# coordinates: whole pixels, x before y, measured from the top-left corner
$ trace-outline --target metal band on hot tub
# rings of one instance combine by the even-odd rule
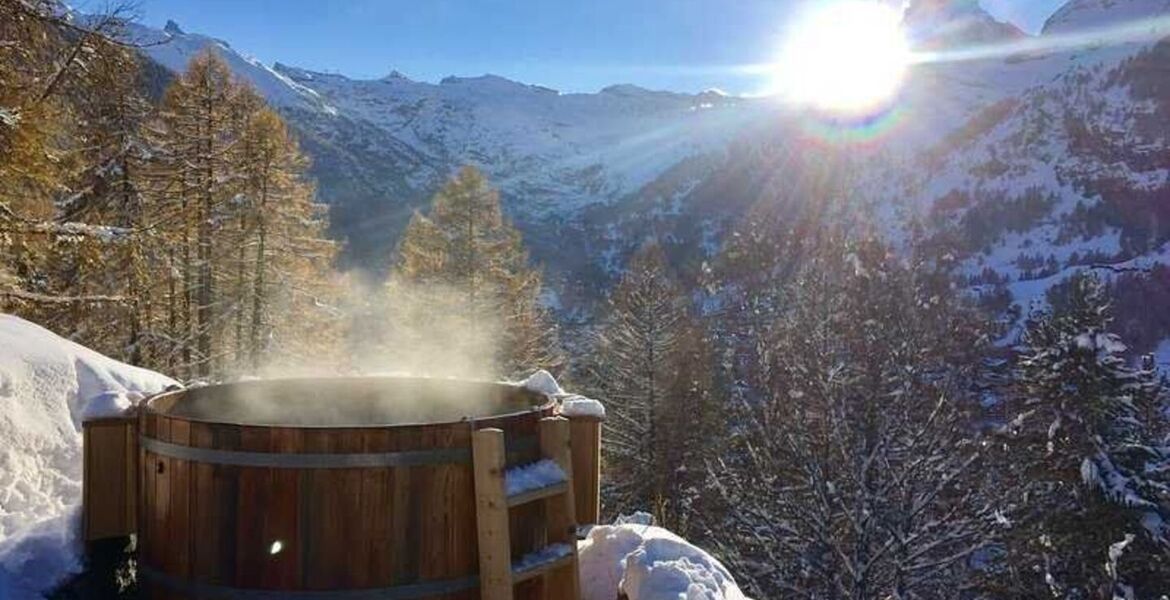
[[[139,563],[139,571],[146,579],[193,598],[203,599],[246,600],[276,600],[281,599],[306,600],[416,600],[460,592],[476,588],[479,584],[479,578],[475,575],[454,579],[421,582],[381,588],[346,590],[309,590],[303,591],[247,589],[208,584],[179,579]]]
[[[239,451],[194,447],[166,442],[141,435],[140,442],[143,449],[160,456],[195,462],[249,467],[325,469],[416,466],[434,464],[471,464],[471,448],[444,448],[378,453],[294,453]],[[539,446],[535,436],[527,436],[515,440],[506,447],[509,455],[529,451]]]

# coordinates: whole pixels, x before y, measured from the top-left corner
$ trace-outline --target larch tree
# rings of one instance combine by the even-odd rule
[[[241,102],[250,101],[252,95],[236,82],[227,66],[211,49],[192,59],[187,69],[166,91],[161,110],[157,142],[162,150],[155,164],[159,196],[157,220],[165,224],[162,228],[173,233],[166,242],[168,255],[176,266],[170,269],[170,336],[176,346],[171,352],[181,353],[182,361],[175,366],[195,376],[206,376],[215,369],[224,350],[215,345],[225,328],[224,306],[217,294],[217,266],[221,266],[226,248],[217,248],[214,239],[215,227],[232,212],[231,202],[241,192],[243,176],[236,161],[238,141],[244,136],[239,117]]]
[[[122,334],[126,321],[132,321],[135,309],[119,271],[102,268],[111,263],[120,263],[133,253],[134,239],[112,210],[78,212],[77,206],[98,206],[117,194],[117,180],[125,145],[117,134],[133,130],[136,125],[105,109],[131,104],[141,97],[133,87],[138,71],[134,49],[118,39],[122,24],[120,7],[78,23],[67,18],[63,5],[53,0],[0,2],[0,48],[0,163],[0,246],[4,252],[0,264],[0,301],[5,309],[20,313],[57,330],[75,332],[75,338],[101,350],[118,355],[135,343]]]
[[[250,88],[238,82],[213,50],[193,58],[186,72],[168,87],[150,135],[155,150],[148,166],[150,210],[147,228],[155,233],[159,296],[165,299],[165,309],[158,309],[170,345],[166,360],[171,372],[200,377],[237,372],[256,372],[263,367],[300,365],[338,353],[340,322],[336,309],[338,288],[333,266],[336,247],[325,235],[325,214],[306,175],[307,160],[283,120]]]
[[[336,245],[325,237],[325,215],[305,172],[307,161],[284,123],[253,90],[239,83],[213,49],[193,59],[187,71],[171,82],[160,107],[146,100],[147,73],[137,47],[120,39],[125,24],[123,7],[75,21],[57,0],[0,0],[0,219],[0,306],[113,356],[184,377],[222,377],[230,370],[255,371],[260,361],[301,362],[319,358],[338,349],[337,275],[332,269]]]
[[[115,349],[134,364],[149,362],[154,343],[148,250],[151,232],[143,227],[146,210],[142,170],[154,151],[145,133],[146,122],[153,116],[154,107],[144,95],[140,64],[142,59],[135,50],[107,43],[87,65],[83,102],[79,103],[77,134],[83,142],[78,188],[60,207],[62,218],[69,222],[81,222],[108,227],[105,239],[93,235],[79,241],[79,256],[88,254],[96,258],[87,264],[76,261],[78,267],[71,276],[81,285],[87,285],[86,279],[94,280],[100,290],[124,296],[126,300],[121,311],[94,316],[102,320],[112,339],[100,346]],[[94,246],[116,241],[116,250],[93,255]]]
[[[444,370],[462,371],[464,375],[509,376],[522,374],[538,368],[557,370],[562,361],[555,325],[541,301],[541,272],[530,265],[519,231],[503,217],[498,194],[478,170],[465,166],[434,195],[428,214],[415,213],[398,248],[398,259],[390,277],[387,309],[391,314],[389,351],[398,367],[425,372],[434,358],[442,357]],[[423,350],[434,345],[434,353]]]
[[[255,372],[266,360],[300,364],[334,355],[339,350],[337,305],[338,281],[332,269],[336,256],[336,245],[326,238],[325,207],[315,202],[315,191],[305,174],[308,162],[282,119],[273,110],[263,107],[249,114],[240,161],[244,169],[246,190],[237,206],[241,239],[238,244],[236,330],[237,360],[245,362]]]
[[[709,340],[690,305],[688,298],[672,276],[662,248],[651,242],[635,253],[611,298],[608,311],[600,327],[591,359],[588,379],[593,394],[606,400],[608,411],[603,449],[607,474],[604,498],[607,512],[617,514],[649,509],[666,527],[683,533],[695,515],[691,511],[704,477],[703,461],[723,432],[715,401]]]

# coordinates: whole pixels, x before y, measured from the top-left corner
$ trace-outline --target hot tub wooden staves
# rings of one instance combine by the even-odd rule
[[[496,384],[443,382],[445,392],[473,395],[491,408],[486,415],[457,421],[406,425],[320,426],[215,422],[191,407],[213,402],[218,386],[169,393],[154,398],[139,415],[141,484],[138,532],[140,585],[147,598],[358,598],[471,600],[479,597],[475,491],[471,452],[473,431],[485,428],[503,429],[509,467],[539,459],[538,427],[540,419],[552,415],[554,405],[543,395]],[[288,410],[296,410],[303,401],[348,403],[434,383],[387,378],[325,385],[281,382],[282,387],[263,390],[266,398],[290,397]],[[510,531],[515,556],[543,546],[547,537],[542,504],[535,503],[511,516]],[[516,588],[516,598],[539,598],[541,581],[537,579]]]

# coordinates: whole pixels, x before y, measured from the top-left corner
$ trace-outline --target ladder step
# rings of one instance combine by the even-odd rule
[[[519,583],[565,566],[571,565],[574,560],[573,549],[568,543],[559,543],[549,545],[542,549],[528,554],[512,564],[512,575],[513,583]]]
[[[568,490],[568,486],[567,482],[559,482],[543,488],[534,489],[507,497],[507,506],[511,508],[547,498],[565,494]]]
[[[557,463],[548,459],[538,461],[509,469],[505,473],[505,488],[506,494],[509,499],[509,506],[515,506],[510,498],[522,496],[530,492],[542,490],[549,490],[558,484],[563,484],[567,486],[567,477],[565,473]],[[554,490],[527,500],[548,497],[560,493]]]

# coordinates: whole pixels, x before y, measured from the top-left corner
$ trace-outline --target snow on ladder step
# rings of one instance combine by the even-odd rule
[[[508,506],[513,507],[568,492],[568,484],[566,475],[559,465],[553,460],[545,459],[536,462],[508,469],[505,474],[505,488]]]
[[[573,548],[567,543],[557,543],[525,555],[512,564],[513,583],[519,583],[569,564],[573,561]]]

